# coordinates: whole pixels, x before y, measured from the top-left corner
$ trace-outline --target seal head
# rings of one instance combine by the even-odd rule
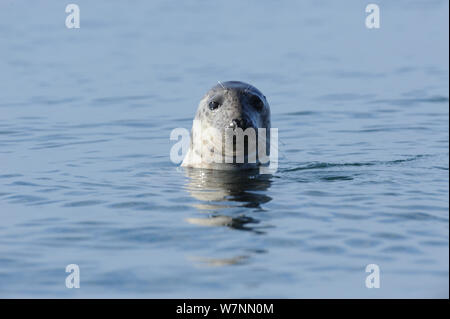
[[[181,166],[189,167],[228,170],[256,168],[260,165],[259,160],[256,155],[258,135],[264,134],[265,150],[269,150],[270,136],[270,108],[265,96],[256,88],[249,84],[237,81],[221,82],[209,90],[201,100],[198,107],[191,132],[191,140],[189,150]],[[230,137],[229,133],[234,134],[233,142],[227,143]],[[239,145],[243,146],[243,152],[239,152]],[[243,133],[242,140],[237,136]],[[248,147],[253,143],[255,147]],[[265,129],[263,133],[259,129]],[[228,147],[232,147],[231,152]]]

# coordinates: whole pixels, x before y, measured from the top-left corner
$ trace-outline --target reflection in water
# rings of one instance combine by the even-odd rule
[[[260,175],[258,170],[250,171],[225,171],[201,169],[186,168],[185,172],[188,178],[186,188],[190,195],[199,201],[192,205],[204,216],[187,218],[187,222],[198,225],[211,226],[225,226],[234,229],[251,231],[257,234],[263,234],[262,227],[255,227],[260,221],[253,215],[257,215],[258,210],[262,210],[261,204],[269,202],[272,198],[265,194],[271,183],[272,175]],[[250,256],[245,252],[239,251],[234,256],[226,257],[191,257],[190,259],[208,266],[224,266],[245,264]],[[252,253],[262,253],[266,251],[252,251]],[[250,212],[253,216],[247,216]]]
[[[251,211],[261,210],[260,204],[269,202],[272,198],[261,192],[265,191],[270,187],[271,181],[271,175],[262,175],[258,174],[258,170],[250,171],[226,171],[199,169],[192,169],[186,168],[185,170],[188,180],[186,187],[191,196],[201,202],[192,205],[198,209],[200,213],[207,213],[207,217],[196,218],[192,217],[187,219],[188,222],[199,225],[216,226],[227,226],[234,229],[247,230],[257,233],[263,232],[248,224],[257,224],[259,221],[254,217],[246,216],[245,212],[250,210],[244,208],[253,208]],[[237,208],[239,216],[235,216]]]

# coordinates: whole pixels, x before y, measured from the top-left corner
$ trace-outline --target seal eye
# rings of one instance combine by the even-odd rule
[[[259,96],[254,95],[250,98],[250,103],[257,111],[261,111],[263,109],[264,105],[263,101],[258,97]]]
[[[208,105],[210,110],[214,110],[218,108],[220,105],[220,103],[216,101],[210,101]]]

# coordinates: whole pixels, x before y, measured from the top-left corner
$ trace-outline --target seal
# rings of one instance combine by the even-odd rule
[[[271,124],[269,103],[266,98],[258,89],[251,85],[240,81],[228,81],[219,83],[208,91],[201,100],[194,118],[191,132],[190,147],[181,165],[183,167],[201,168],[223,170],[231,170],[254,169],[261,165],[261,158],[266,156],[270,148],[270,130]]]

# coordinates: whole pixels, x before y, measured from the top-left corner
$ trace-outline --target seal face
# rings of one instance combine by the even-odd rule
[[[189,167],[228,170],[257,168],[260,164],[259,147],[265,144],[264,155],[268,152],[270,144],[270,108],[265,96],[256,88],[249,84],[238,81],[219,82],[219,84],[210,89],[200,101],[192,126],[190,148],[181,166]]]

